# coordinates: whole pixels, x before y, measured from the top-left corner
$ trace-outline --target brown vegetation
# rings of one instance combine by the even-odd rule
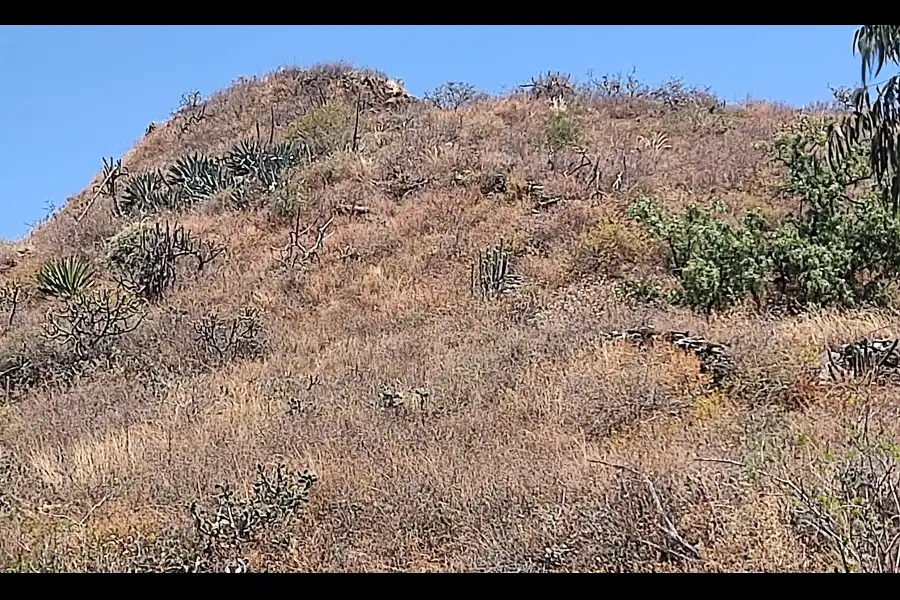
[[[671,85],[653,94],[624,78],[605,79],[573,89],[554,81],[496,99],[451,89],[451,99],[412,100],[370,75],[341,66],[279,72],[238,83],[206,100],[190,96],[172,121],[155,125],[121,164],[130,173],[167,167],[190,152],[219,156],[241,138],[303,139],[314,154],[272,190],[255,190],[243,200],[222,192],[189,208],[148,215],[147,220],[180,227],[219,253],[200,265],[186,255],[161,297],[114,299],[126,293],[104,264],[111,240],[139,218],[117,213],[102,176],[26,239],[0,251],[0,346],[0,569],[11,570],[547,571],[803,571],[845,568],[884,570],[897,551],[878,547],[879,525],[849,509],[847,473],[864,483],[882,480],[884,466],[861,464],[860,440],[897,439],[896,386],[818,383],[815,370],[826,343],[849,342],[873,332],[900,334],[896,317],[883,311],[829,312],[777,317],[742,308],[708,317],[680,308],[636,303],[617,294],[617,282],[661,273],[661,248],[626,219],[625,208],[645,192],[673,207],[721,198],[735,214],[757,206],[776,214],[790,209],[778,191],[779,173],[760,148],[796,111],[764,102],[726,108],[708,94]],[[728,346],[735,370],[725,382],[713,381],[697,357],[674,346],[611,340],[606,333],[644,324],[697,334]],[[95,267],[98,282],[78,305],[38,294],[35,276],[48,258],[78,254]],[[483,295],[472,275],[477,259],[502,242],[508,252],[509,286]],[[840,517],[822,516],[818,496]],[[90,321],[77,321],[76,310],[93,310]],[[103,329],[115,316],[128,325]],[[896,460],[882,443],[882,461]],[[130,302],[128,316],[114,302]]]

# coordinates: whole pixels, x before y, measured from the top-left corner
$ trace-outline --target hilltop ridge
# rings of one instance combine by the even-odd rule
[[[634,207],[644,198],[669,213],[718,203],[730,223],[752,212],[774,222],[797,210],[772,147],[777,137],[805,115],[823,119],[838,110],[832,106],[800,111],[766,101],[727,106],[712,94],[673,80],[653,90],[626,74],[575,83],[560,74],[544,74],[513,93],[494,98],[463,84],[448,84],[418,99],[385,73],[329,64],[242,79],[207,98],[188,93],[171,120],[152,124],[135,149],[106,164],[85,190],[21,241],[0,248],[0,377],[0,568],[7,570],[621,571],[826,570],[837,564],[833,550],[816,535],[812,500],[771,494],[776,480],[814,480],[809,465],[852,447],[861,408],[889,439],[897,434],[892,380],[867,387],[820,377],[825,345],[898,332],[895,313],[877,309],[763,310],[748,298],[716,297],[705,312],[673,298],[684,280],[667,257],[672,248],[637,219]],[[848,538],[868,564],[873,527]]]

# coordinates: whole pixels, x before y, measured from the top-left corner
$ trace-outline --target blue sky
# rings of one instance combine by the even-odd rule
[[[828,85],[851,85],[859,78],[859,65],[851,50],[854,26],[96,26],[0,26],[0,77],[4,91],[0,96],[0,237],[16,239],[45,214],[48,201],[58,206],[85,187],[102,167],[102,156],[119,157],[135,144],[151,121],[166,119],[184,92],[196,89],[207,95],[243,75],[261,74],[287,64],[305,65],[341,60],[379,69],[405,81],[410,92],[418,96],[446,81],[463,81],[496,93],[525,82],[543,70],[563,71],[582,78],[590,69],[597,74],[627,72],[634,67],[639,78],[654,85],[670,77],[682,77],[689,85],[708,86],[727,100],[772,99],[799,105],[830,98]]]

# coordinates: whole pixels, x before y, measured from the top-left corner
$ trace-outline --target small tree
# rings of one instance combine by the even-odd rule
[[[886,62],[900,66],[900,25],[865,25],[856,31],[853,41],[854,54],[858,53],[861,59],[861,84],[852,96],[852,113],[829,129],[829,159],[833,164],[838,163],[847,155],[853,153],[853,145],[860,144],[867,146],[868,162],[875,179],[881,186],[880,193],[881,201],[890,208],[892,215],[896,216],[900,207],[900,76],[896,75],[886,80],[880,88],[876,87],[877,97],[873,103],[869,90],[874,84],[869,81],[880,74]]]

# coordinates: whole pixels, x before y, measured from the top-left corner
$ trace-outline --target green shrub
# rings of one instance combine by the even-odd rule
[[[723,208],[719,202],[710,209],[691,206],[682,215],[666,215],[651,199],[644,198],[630,207],[630,216],[647,227],[652,235],[665,241],[669,248],[668,256],[669,266],[673,273],[680,278],[682,286],[681,301],[688,305],[708,312],[729,307],[749,294],[758,300],[769,271],[769,260],[767,254],[767,227],[759,212],[748,213],[741,225],[734,225],[720,218]]]
[[[290,127],[287,136],[288,141],[293,143],[302,142],[313,156],[318,157],[345,150],[352,142],[356,116],[356,106],[342,103],[330,102],[310,110],[295,120]],[[360,125],[359,132],[364,129]]]
[[[833,168],[824,157],[827,120],[823,117],[804,117],[784,131],[773,146],[777,160],[788,168],[785,190],[802,199],[802,215],[786,219],[773,245],[773,264],[778,292],[803,304],[854,306],[881,301],[886,287],[900,275],[900,222],[881,201],[881,188],[872,180],[865,147],[858,144]]]
[[[776,160],[788,169],[784,189],[801,200],[800,210],[773,228],[767,227],[758,211],[747,214],[740,225],[729,224],[710,210],[691,206],[681,215],[665,215],[658,205],[645,198],[631,206],[629,213],[668,245],[669,267],[682,284],[682,300],[688,305],[708,311],[726,308],[750,294],[760,305],[764,292],[770,292],[769,300],[787,301],[796,306],[837,305],[848,307],[885,302],[887,287],[900,276],[900,220],[884,205],[880,187],[871,178],[864,145],[857,145],[839,162],[831,166],[824,157],[827,118],[805,116],[782,131],[772,148]]]

